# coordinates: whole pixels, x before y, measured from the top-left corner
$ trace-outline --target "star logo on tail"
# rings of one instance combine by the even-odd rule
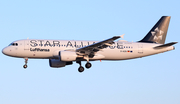
[[[154,40],[159,41],[157,40],[162,40],[162,37],[164,32],[161,30],[160,31],[158,27],[153,31],[151,31],[151,33],[154,38]],[[158,34],[159,32],[159,36]]]

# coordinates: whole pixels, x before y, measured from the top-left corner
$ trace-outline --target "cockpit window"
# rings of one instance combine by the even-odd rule
[[[14,46],[18,46],[18,43],[12,43],[8,46],[12,46],[10,45]]]

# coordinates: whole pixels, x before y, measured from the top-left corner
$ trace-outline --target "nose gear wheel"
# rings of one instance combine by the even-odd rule
[[[24,67],[22,68],[25,68],[26,70],[27,66],[26,64],[22,66]]]
[[[25,58],[25,65],[23,65],[23,67],[25,70],[28,66],[27,67],[28,58]]]

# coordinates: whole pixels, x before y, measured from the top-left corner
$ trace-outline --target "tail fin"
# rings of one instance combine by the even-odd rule
[[[166,37],[169,24],[170,20],[171,17],[169,16],[162,16],[161,18],[154,26],[144,38],[140,41],[138,42],[151,42],[155,43],[164,44],[165,42]]]

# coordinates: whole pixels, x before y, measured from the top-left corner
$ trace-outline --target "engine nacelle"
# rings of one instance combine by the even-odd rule
[[[76,52],[68,51],[61,51],[59,52],[60,60],[63,61],[75,61],[77,57],[77,56]]]
[[[65,67],[67,65],[71,65],[72,63],[72,61],[68,62],[62,61],[59,60],[61,59],[49,59],[49,63],[50,67],[58,68],[61,67]]]

